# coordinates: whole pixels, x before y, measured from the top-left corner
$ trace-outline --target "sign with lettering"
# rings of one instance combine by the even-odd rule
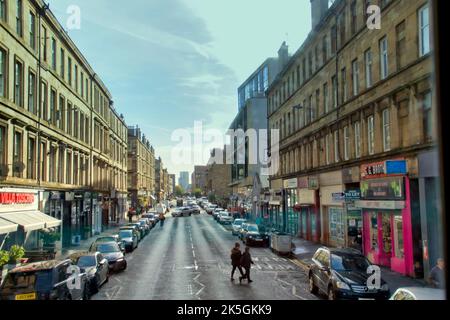
[[[30,189],[10,188],[4,188],[0,190],[0,212],[12,212],[19,211],[38,210],[38,191]]]
[[[404,191],[404,181],[402,177],[394,178],[377,179],[361,181],[360,185],[361,191],[361,200],[404,200],[405,196]]]
[[[0,192],[0,204],[29,204],[34,202],[34,194],[26,193],[20,193],[4,192]]]
[[[386,161],[386,174],[390,175],[394,175],[398,174],[405,175],[407,174],[407,164],[405,160],[389,160],[391,161]]]
[[[287,189],[296,189],[298,186],[298,182],[297,178],[292,178],[294,179],[284,180],[284,188]]]
[[[361,166],[361,177],[364,178],[369,178],[384,177],[386,174],[386,163],[384,162],[376,162],[378,163],[374,163]]]
[[[358,188],[358,190],[349,190],[345,191],[344,195],[345,197],[345,201],[347,202],[356,201],[361,199],[361,192]]]
[[[312,176],[308,178],[308,188],[311,190],[318,190],[319,188],[319,178],[316,176]]]
[[[332,193],[332,201],[335,202],[343,202],[345,199],[345,194],[343,193]]]

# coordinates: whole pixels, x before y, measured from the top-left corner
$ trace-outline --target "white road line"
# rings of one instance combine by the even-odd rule
[[[193,257],[195,258],[195,252],[196,251],[192,250]]]
[[[292,294],[297,297],[301,299],[301,300],[305,300],[307,299],[296,294],[296,288],[294,285],[292,288]]]
[[[254,257],[253,260],[254,261],[259,261],[259,258],[258,257]]]
[[[268,268],[270,269],[274,269],[273,268],[269,263],[266,263]]]
[[[260,270],[262,270],[262,268],[259,264],[255,264],[255,268],[256,267]]]

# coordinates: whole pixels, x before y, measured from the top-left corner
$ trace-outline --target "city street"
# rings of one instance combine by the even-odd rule
[[[230,282],[230,251],[237,238],[223,227],[214,221],[212,217],[203,212],[201,214],[188,217],[173,218],[168,216],[163,228],[158,224],[140,244],[134,252],[126,255],[128,267],[125,272],[113,274],[98,294],[93,296],[92,300],[132,300],[151,299],[168,300],[233,299],[266,300],[273,299],[288,300],[319,299],[308,292],[308,286],[307,277],[304,270],[286,258],[277,256],[267,248],[251,248],[254,264],[251,271],[254,282],[249,285],[245,281],[240,285],[237,271],[234,282]]]

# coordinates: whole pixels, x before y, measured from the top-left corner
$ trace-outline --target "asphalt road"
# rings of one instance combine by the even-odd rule
[[[287,258],[277,256],[267,248],[251,248],[250,252],[255,263],[251,271],[253,283],[249,284],[245,281],[239,285],[237,270],[234,283],[230,281],[231,266],[230,261],[230,250],[238,239],[220,225],[210,216],[203,212],[199,215],[175,218],[168,216],[162,229],[159,224],[140,242],[138,249],[126,256],[128,267],[124,272],[112,274],[109,280],[92,299],[98,300],[206,300],[227,299],[270,300],[274,299],[287,300],[309,300],[318,298],[308,292],[308,280],[305,271]]]

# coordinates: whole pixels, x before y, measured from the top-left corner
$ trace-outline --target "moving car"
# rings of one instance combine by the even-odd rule
[[[219,220],[218,220],[220,224],[232,224],[233,222],[233,218],[229,212],[227,211],[223,211],[219,212]]]
[[[123,253],[119,247],[116,242],[105,242],[103,243],[98,243],[92,248],[91,252],[100,252],[108,261],[108,265],[110,270],[117,271],[124,271],[127,267],[127,263]]]
[[[73,262],[69,259],[61,261],[55,260],[36,262],[17,267],[11,270],[7,275],[0,288],[0,300],[89,300],[89,295],[88,282],[86,273],[80,273],[73,275],[69,267],[74,267]],[[79,281],[80,286],[74,286]]]
[[[80,269],[80,271],[86,273],[87,277],[89,292],[90,295],[94,294],[98,292],[100,287],[109,280],[109,275],[108,260],[104,258],[100,252],[79,252],[71,255],[70,258],[74,264],[76,264]]]
[[[239,239],[243,240],[244,235],[247,231],[248,223],[246,222],[244,223],[242,223],[241,227],[238,232],[238,235]]]
[[[191,216],[192,214],[192,210],[188,207],[179,207],[181,208],[177,208],[177,213],[174,215],[173,213],[172,216],[181,217]]]
[[[246,222],[246,219],[235,219],[232,224],[232,234],[234,235],[238,235],[239,231],[240,227],[241,229],[242,224]]]
[[[214,210],[215,209],[219,206],[211,204],[210,205],[206,207],[205,212],[206,210],[207,214],[212,214]]]
[[[371,264],[366,257],[357,251],[352,249],[331,249],[324,247],[317,250],[313,257],[309,272],[309,291],[314,294],[322,292],[328,295],[329,300],[343,299],[358,300],[385,300],[389,299],[390,293],[389,287],[383,279],[380,279],[380,288],[373,289],[368,287],[368,279],[371,274],[367,272]]]
[[[257,224],[247,224],[245,231],[242,235],[242,241],[247,245],[252,245],[256,244],[263,245],[268,245],[269,243],[269,236],[261,230],[260,229]]]
[[[201,210],[200,206],[197,205],[193,205],[191,208],[193,214],[200,214]]]
[[[446,294],[445,290],[441,289],[432,288],[424,287],[406,287],[397,289],[390,299],[391,300],[446,300]]]
[[[134,251],[134,249],[138,248],[138,237],[137,233],[133,230],[129,229],[122,229],[124,230],[119,230],[119,234],[122,240],[123,246],[126,252],[130,252]]]

